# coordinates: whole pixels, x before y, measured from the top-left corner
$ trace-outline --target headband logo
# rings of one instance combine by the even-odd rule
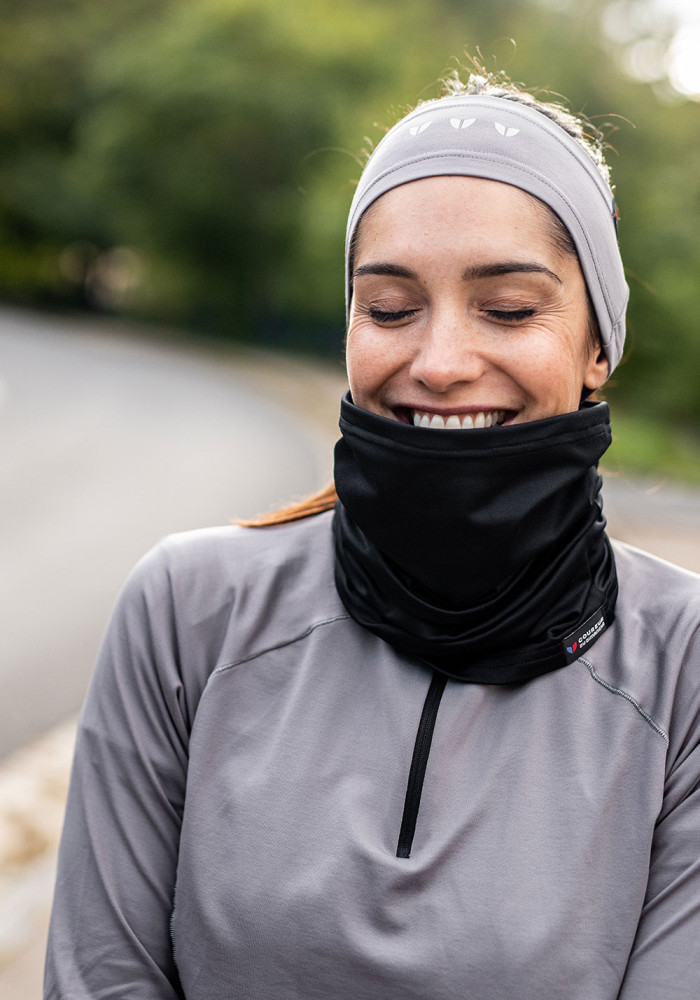
[[[502,124],[498,122],[495,122],[495,128],[502,136],[509,137],[515,136],[519,133],[520,129],[512,127],[507,127]]]
[[[459,130],[468,128],[474,124],[477,119],[471,118],[463,119],[454,117],[450,119],[450,124],[454,129]],[[518,134],[521,129],[514,127],[507,127],[501,123],[496,121],[494,127],[500,135],[509,138]],[[410,127],[409,132],[411,136],[417,136],[421,134],[433,124],[433,120],[429,120],[421,124]]]
[[[412,136],[416,136],[420,134],[426,130],[432,123],[432,121],[427,121],[420,125],[417,125],[410,128],[410,133]]]

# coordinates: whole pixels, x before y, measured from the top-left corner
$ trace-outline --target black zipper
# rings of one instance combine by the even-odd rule
[[[424,703],[413,752],[396,855],[399,858],[409,858],[415,831],[425,774],[438,711],[447,680],[444,674],[434,673]]]

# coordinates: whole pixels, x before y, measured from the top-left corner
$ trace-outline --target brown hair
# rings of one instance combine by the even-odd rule
[[[305,499],[289,506],[267,514],[263,514],[251,520],[237,520],[236,523],[245,527],[259,528],[288,523],[299,520],[333,509],[338,498],[334,483],[330,484],[320,491]]]

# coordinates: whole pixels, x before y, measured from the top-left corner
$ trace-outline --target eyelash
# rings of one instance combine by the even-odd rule
[[[535,315],[535,309],[523,309],[521,310],[485,310],[486,315],[497,321],[515,323],[524,321]],[[384,324],[403,321],[416,313],[417,309],[394,311],[387,311],[375,309],[368,309],[369,316],[375,323]]]
[[[377,323],[387,323],[396,322],[408,318],[419,311],[415,309],[396,311],[386,311],[370,308],[368,311],[371,319]]]
[[[500,321],[509,322],[519,322],[530,318],[535,315],[535,309],[523,309],[519,310],[486,310],[486,314],[490,317]]]

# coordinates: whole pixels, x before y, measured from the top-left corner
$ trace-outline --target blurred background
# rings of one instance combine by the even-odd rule
[[[121,0],[117,5],[68,0],[0,0],[0,671],[4,706],[0,718],[0,992],[7,1000],[38,996],[46,908],[76,712],[115,591],[137,557],[165,533],[250,515],[321,487],[330,475],[338,400],[343,387],[343,242],[345,218],[364,156],[409,106],[439,94],[438,78],[478,57],[488,70],[505,69],[514,81],[549,92],[604,131],[621,218],[620,239],[631,291],[627,356],[607,388],[616,442],[606,458],[606,503],[614,533],[700,570],[700,331],[700,7],[695,0],[365,0],[294,0]]]

